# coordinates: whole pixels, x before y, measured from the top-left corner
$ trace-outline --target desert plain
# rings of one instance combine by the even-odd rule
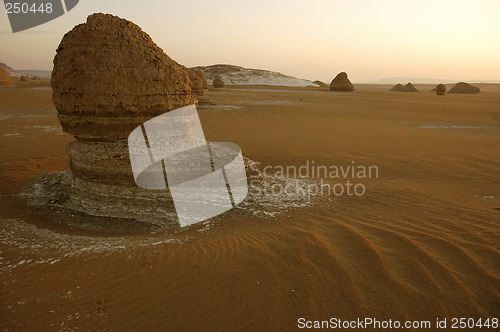
[[[328,166],[377,166],[376,178],[340,178],[311,176],[307,180],[333,186],[347,180],[364,185],[364,195],[317,194],[305,203],[274,207],[270,213],[263,204],[242,212],[236,208],[208,221],[182,229],[151,230],[117,227],[88,228],[89,217],[74,215],[40,215],[27,206],[19,194],[35,175],[69,169],[64,147],[75,139],[61,130],[48,81],[42,82],[17,82],[15,87],[0,88],[0,321],[1,330],[228,330],[293,330],[300,320],[329,320],[332,316],[346,321],[369,316],[381,320],[428,320],[460,318],[491,319],[500,315],[500,84],[478,84],[481,94],[447,94],[439,97],[430,91],[435,85],[415,85],[420,93],[391,92],[389,85],[356,84],[355,93],[336,93],[315,87],[227,86],[223,89],[210,89],[205,93],[215,105],[200,107],[198,111],[207,140],[237,142],[245,156],[258,163],[260,170],[274,171],[280,167],[299,167],[308,164]]]

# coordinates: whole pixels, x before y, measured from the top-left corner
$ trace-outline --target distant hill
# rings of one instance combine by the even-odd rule
[[[21,76],[21,74],[9,66],[4,63],[0,63],[0,68],[4,69],[10,77],[16,77]]]
[[[50,78],[51,76],[51,71],[49,70],[16,70],[4,63],[0,63],[0,67],[4,69],[12,78],[18,78],[23,75],[27,75],[31,77],[38,76],[44,78]]]
[[[51,73],[53,72],[49,70],[19,70],[17,71],[23,75],[27,75],[31,77],[38,76],[44,78],[51,78]]]
[[[390,78],[384,78],[378,81],[368,82],[371,84],[394,84],[401,83],[410,82],[414,84],[435,84],[444,83],[442,84],[451,83],[456,83],[460,81],[475,83],[500,83],[500,80],[473,80],[461,79],[451,80],[447,79],[427,78],[403,77],[394,77]]]
[[[217,75],[220,76],[226,85],[261,85],[284,86],[296,87],[315,86],[319,86],[308,80],[300,79],[277,72],[266,70],[246,68],[239,66],[224,64],[215,64],[217,65],[203,66],[199,66],[191,68],[199,70],[203,72],[209,84],[211,85],[213,80]]]

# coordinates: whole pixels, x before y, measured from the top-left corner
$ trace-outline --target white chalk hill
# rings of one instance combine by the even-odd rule
[[[259,85],[282,86],[298,87],[315,86],[319,86],[306,79],[301,79],[275,72],[266,70],[246,68],[239,66],[224,64],[215,64],[217,65],[205,66],[201,66],[190,68],[199,70],[203,72],[207,80],[209,85],[211,85],[214,78],[218,75],[222,78],[226,85]]]

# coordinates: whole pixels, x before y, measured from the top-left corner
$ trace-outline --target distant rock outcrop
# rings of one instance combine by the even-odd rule
[[[334,78],[330,84],[330,91],[354,91],[354,87],[352,83],[350,82],[346,73],[345,72],[341,72]]]
[[[404,87],[405,88],[403,88],[405,92],[419,92],[412,83],[408,82]]]
[[[220,76],[216,76],[213,81],[213,87],[216,88],[223,88],[225,87],[225,83],[224,82]]]
[[[396,84],[392,89],[391,87],[391,91],[404,92],[418,92],[418,91],[414,86],[413,84],[409,82],[404,86],[401,84]]]
[[[440,84],[435,87],[436,95],[444,95],[446,91],[446,86],[444,84]]]
[[[192,86],[192,92],[197,99],[199,107],[200,106],[212,105],[214,104],[211,99],[204,95],[204,88],[207,83],[205,78],[202,72],[198,70],[194,70],[186,68],[193,85]]]
[[[6,64],[4,63],[0,63],[0,68],[4,70],[11,78],[17,78],[21,76],[21,74],[17,71],[12,68]]]
[[[394,91],[401,91],[405,88],[404,87],[403,85],[398,83],[399,84],[397,84],[389,90]]]
[[[325,83],[321,81],[317,80],[315,81],[313,81],[313,83],[318,85],[319,86],[324,88],[328,88],[329,86]]]
[[[28,81],[30,80],[29,76],[25,75],[23,75],[20,77],[20,81],[24,81],[22,82]]]
[[[474,94],[479,93],[481,92],[479,88],[475,86],[473,86],[467,83],[463,82],[460,82],[450,89],[449,93],[470,93]]]
[[[277,72],[267,70],[248,68],[226,64],[215,64],[217,65],[203,66],[199,66],[190,68],[194,70],[200,70],[205,76],[208,81],[211,82],[219,75],[226,85],[258,85],[281,86],[289,86],[298,87],[315,86],[311,81],[294,77]]]
[[[10,86],[14,85],[12,80],[11,78],[4,69],[0,67],[0,86]]]
[[[185,68],[192,83],[191,90],[192,93],[196,96],[202,96],[204,91],[203,82],[202,78],[198,75],[192,70],[188,68]]]
[[[207,80],[204,74],[201,70],[195,69],[193,69],[191,70],[201,78],[203,83],[203,87],[204,89],[208,89],[208,85]]]

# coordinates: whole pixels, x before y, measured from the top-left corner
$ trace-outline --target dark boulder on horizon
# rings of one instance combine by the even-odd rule
[[[334,78],[330,84],[330,91],[354,91],[354,87],[353,85],[348,78],[347,74],[345,72],[341,72]]]
[[[446,91],[446,86],[444,84],[440,84],[435,87],[436,95],[444,95]]]

